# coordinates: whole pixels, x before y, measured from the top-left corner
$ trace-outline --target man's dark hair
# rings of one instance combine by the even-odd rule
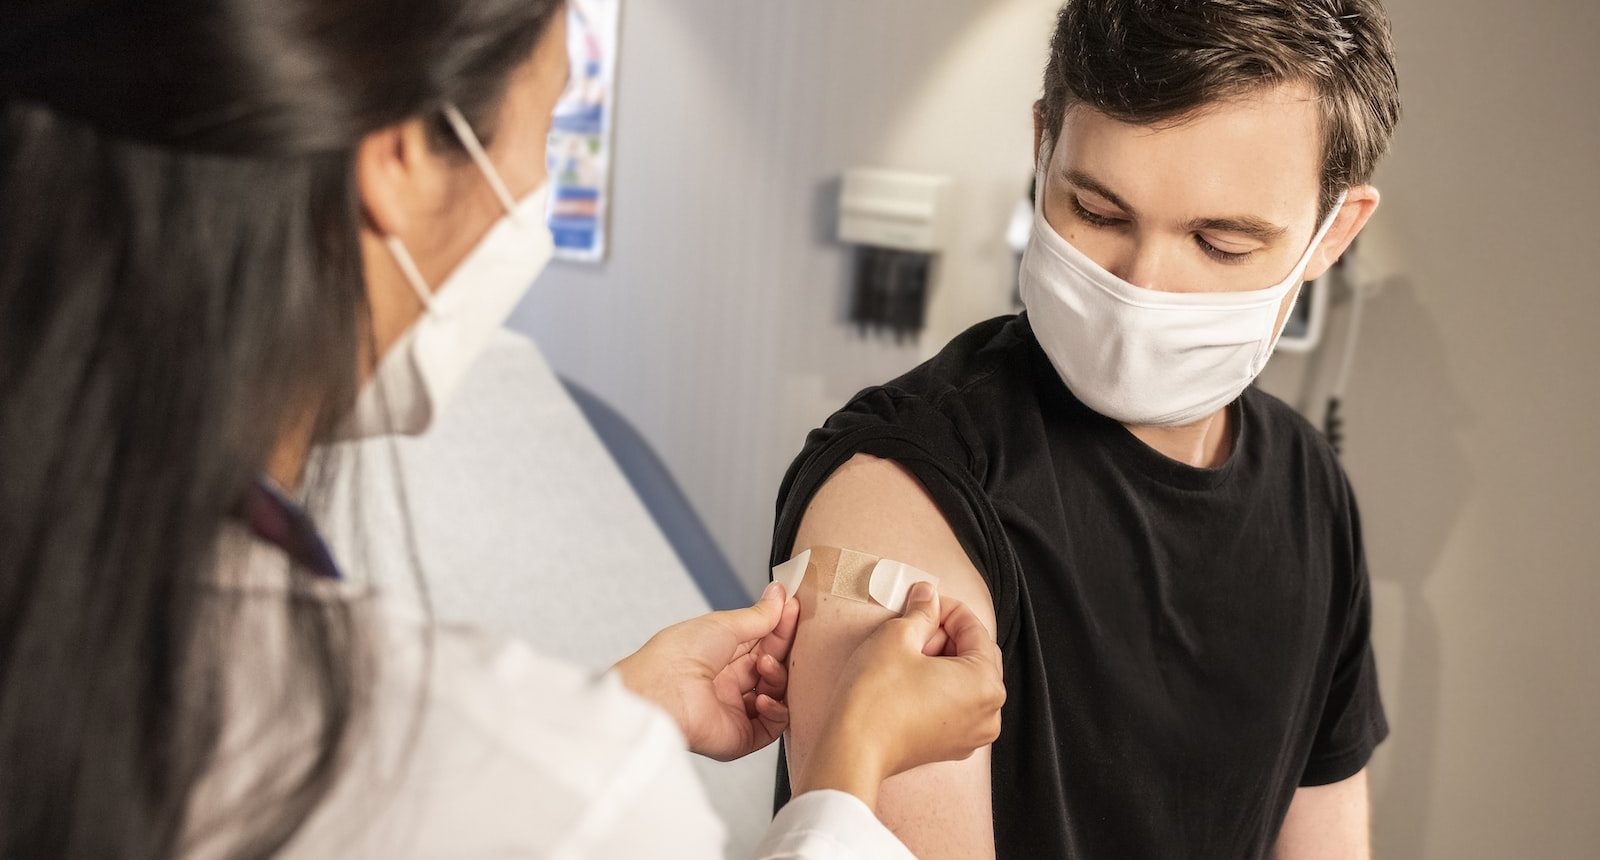
[[[1342,189],[1369,181],[1380,157],[1386,152],[1401,109],[1388,20],[1379,0],[1069,0],[1060,11],[1044,82],[1041,119],[1046,143],[1054,142],[1070,108],[1083,104],[1120,121],[1149,126],[1187,119],[1211,104],[1282,83],[1306,83],[1314,89],[1322,104],[1323,160],[1319,214],[1325,215]]]

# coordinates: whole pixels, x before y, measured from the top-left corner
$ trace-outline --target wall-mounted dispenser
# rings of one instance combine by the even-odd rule
[[[892,331],[898,339],[919,334],[923,327],[938,254],[947,246],[950,230],[947,198],[950,184],[948,178],[880,169],[855,169],[845,174],[840,195],[839,240],[857,246],[850,320],[865,330]]]

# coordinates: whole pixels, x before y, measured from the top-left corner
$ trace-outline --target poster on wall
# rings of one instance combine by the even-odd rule
[[[568,0],[568,44],[571,66],[571,83],[557,105],[547,149],[547,161],[552,187],[549,221],[558,258],[584,262],[603,262],[607,251],[606,233],[610,175],[611,137],[615,100],[615,74],[621,0]]]

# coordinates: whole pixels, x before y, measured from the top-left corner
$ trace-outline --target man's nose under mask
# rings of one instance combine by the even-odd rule
[[[1172,292],[1138,287],[1105,270],[1065,240],[1045,219],[1043,211],[1047,177],[1042,168],[1037,180],[1034,226],[1019,274],[1021,296],[1037,339],[1070,392],[1093,410],[1125,424],[1144,426],[1179,426],[1199,421],[1234,401],[1262,371],[1281,334],[1276,321],[1286,295],[1297,295],[1313,252],[1327,234],[1344,199],[1343,194],[1288,277],[1268,289],[1239,292]]]
[[[457,384],[551,259],[554,245],[546,220],[549,189],[548,180],[519,200],[513,200],[464,117],[452,106],[446,108],[446,117],[507,211],[434,292],[430,290],[403,243],[392,235],[385,241],[400,270],[424,304],[424,314],[384,353],[338,435],[343,439],[356,439],[389,434],[417,435],[427,430],[445,407]]]

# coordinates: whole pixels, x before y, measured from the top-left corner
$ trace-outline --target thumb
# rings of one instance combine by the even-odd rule
[[[908,595],[904,612],[902,617],[906,627],[916,636],[917,645],[921,645],[940,628],[940,619],[939,598],[935,587],[926,581],[914,583]]]
[[[781,620],[785,601],[784,587],[775,582],[769,584],[755,604],[750,607],[713,613],[713,617],[740,643],[760,639],[773,631]]]

